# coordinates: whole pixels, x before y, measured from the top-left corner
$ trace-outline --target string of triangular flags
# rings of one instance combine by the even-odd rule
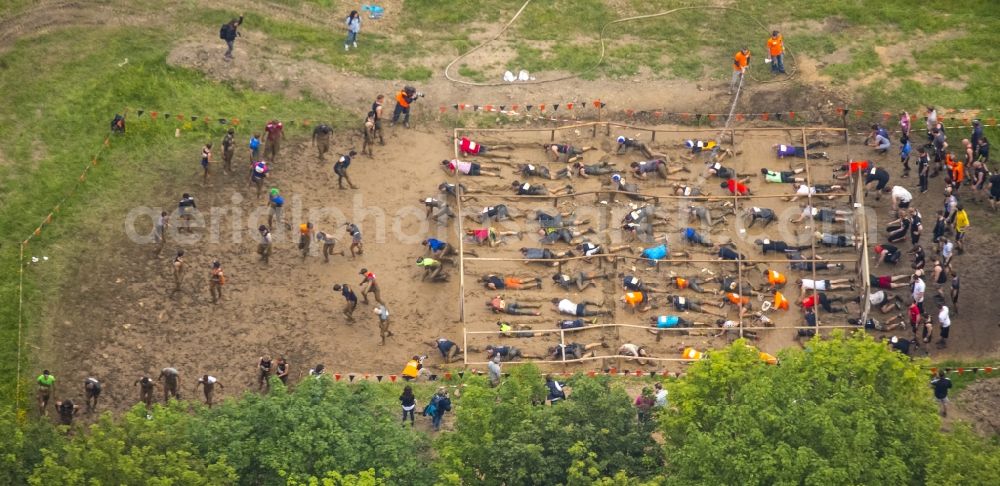
[[[267,115],[260,119],[254,119],[231,115],[221,116],[193,115],[163,110],[127,109],[122,114],[133,115],[138,119],[143,120],[148,119],[154,121],[176,121],[184,123],[201,121],[205,125],[214,124],[235,126],[260,124],[262,126],[271,120],[280,120],[285,127],[293,127],[298,126],[309,127],[318,122],[311,119],[294,117],[290,118],[274,115]]]
[[[936,375],[939,369],[944,371],[947,374],[955,374],[953,373],[961,374],[970,373],[974,374],[979,373],[991,373],[999,367],[991,366],[985,366],[983,367],[948,367],[940,368],[934,367],[930,368],[931,374]]]

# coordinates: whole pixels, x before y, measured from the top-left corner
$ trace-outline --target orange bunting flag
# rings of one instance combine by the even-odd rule
[[[742,114],[736,114],[736,120],[739,121],[743,121],[744,119],[744,115]]]
[[[795,112],[790,112],[788,113],[789,119],[794,119],[795,117]]]
[[[40,236],[41,232],[41,227],[39,227],[35,229],[33,233],[34,236]]]
[[[179,114],[177,115],[176,116],[177,120],[182,121],[184,120],[184,116],[183,114]]]
[[[566,109],[568,110],[572,110],[574,105],[574,103],[570,102],[571,103],[566,103]]]
[[[661,111],[657,111],[653,113],[656,118],[660,118],[663,116],[663,112]]]
[[[863,115],[865,113],[861,110],[856,110],[855,112],[855,116],[858,118],[861,118]]]
[[[600,100],[596,100],[592,102],[595,108],[601,108],[601,102]]]
[[[708,117],[709,121],[715,121],[717,117],[715,114],[709,114]]]
[[[441,106],[439,109],[441,113],[442,113],[446,112],[447,108],[445,106]]]
[[[634,116],[634,110],[630,109],[627,109],[626,112],[627,116],[632,117]]]
[[[229,122],[233,125],[239,125],[240,121],[239,119],[235,118],[234,118]]]
[[[769,120],[770,115],[768,114],[770,113],[761,113],[760,118],[765,121]]]
[[[515,111],[517,111],[519,107],[519,105],[515,104],[512,105],[512,110]]]
[[[837,108],[837,113],[839,116],[843,116],[845,112],[844,108],[840,107]]]
[[[444,375],[444,377],[446,380],[450,380],[452,377],[452,373],[448,372],[447,371]]]
[[[150,117],[155,120],[158,116],[159,115],[158,112],[154,111],[152,112],[150,112]]]
[[[493,111],[493,106],[491,105],[485,105],[484,110],[484,111],[491,112]]]
[[[616,375],[617,375],[617,369],[613,367],[611,368],[610,368],[608,373],[613,376]]]
[[[545,111],[545,104],[539,104],[539,111]]]

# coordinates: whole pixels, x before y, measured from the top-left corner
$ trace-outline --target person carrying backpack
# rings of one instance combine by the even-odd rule
[[[424,415],[431,415],[433,427],[435,431],[439,430],[444,413],[451,410],[451,401],[447,394],[445,387],[439,387],[436,393],[426,407],[423,412]]]
[[[233,19],[229,22],[221,26],[219,34],[220,38],[226,42],[228,48],[224,56],[225,60],[229,61],[233,58],[232,53],[234,45],[234,42],[239,35],[237,29],[242,23],[244,18],[242,15],[237,19]]]
[[[356,50],[358,46],[356,41],[361,25],[360,17],[357,10],[352,10],[346,20],[347,36],[344,45],[345,51],[348,51],[352,44]]]

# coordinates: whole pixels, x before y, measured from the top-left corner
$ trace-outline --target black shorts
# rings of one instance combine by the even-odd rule
[[[866,178],[865,183],[866,185],[872,182],[879,182],[875,188],[877,190],[883,190],[887,185],[889,181],[888,177],[876,175],[870,175]]]
[[[990,199],[994,201],[1000,201],[1000,187],[994,186],[995,187],[991,188],[990,195]]]
[[[814,218],[818,221],[825,222],[834,222],[836,216],[834,211],[826,209],[820,209]]]
[[[950,326],[946,327],[941,327],[940,335],[942,339],[947,339],[949,335],[950,330]]]
[[[795,177],[795,173],[791,171],[784,171],[780,173],[782,183],[790,183],[794,182]],[[817,187],[817,192],[819,192],[818,189]]]
[[[965,232],[964,231],[958,232],[960,231],[956,231],[956,241],[960,241],[964,239]]]
[[[474,163],[472,163],[468,175],[473,176],[477,176],[481,175],[481,168],[480,164]]]

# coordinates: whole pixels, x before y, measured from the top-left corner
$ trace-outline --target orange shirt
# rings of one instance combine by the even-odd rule
[[[750,51],[748,50],[745,56],[741,50],[737,52],[734,57],[734,71],[740,71],[748,65],[748,60],[750,56]]]
[[[769,270],[768,269],[767,274],[768,283],[772,286],[778,285],[782,285],[786,283],[786,277],[778,272]]]
[[[957,160],[954,164],[952,168],[952,179],[956,182],[961,183],[964,179],[964,164],[961,160]]]
[[[675,283],[678,289],[684,289],[688,287],[688,281],[685,279],[680,277],[676,277],[675,279]]]
[[[742,297],[738,294],[729,292],[725,294],[726,298],[732,303],[737,305],[741,304],[748,304],[750,300],[749,297],[744,296]]]
[[[636,305],[642,303],[644,300],[644,296],[642,292],[625,292],[625,302],[630,305]]]
[[[946,154],[945,159],[945,163],[948,168],[953,170],[955,166],[955,161],[951,154]]]
[[[789,302],[780,292],[776,292],[774,296],[774,308],[778,309],[789,310]]]
[[[396,101],[404,108],[408,108],[410,103],[409,102],[406,95],[405,91],[401,91],[397,93],[396,97]]]
[[[783,50],[783,38],[780,34],[776,37],[770,37],[767,42],[768,49],[771,56],[778,56],[782,54]]]

